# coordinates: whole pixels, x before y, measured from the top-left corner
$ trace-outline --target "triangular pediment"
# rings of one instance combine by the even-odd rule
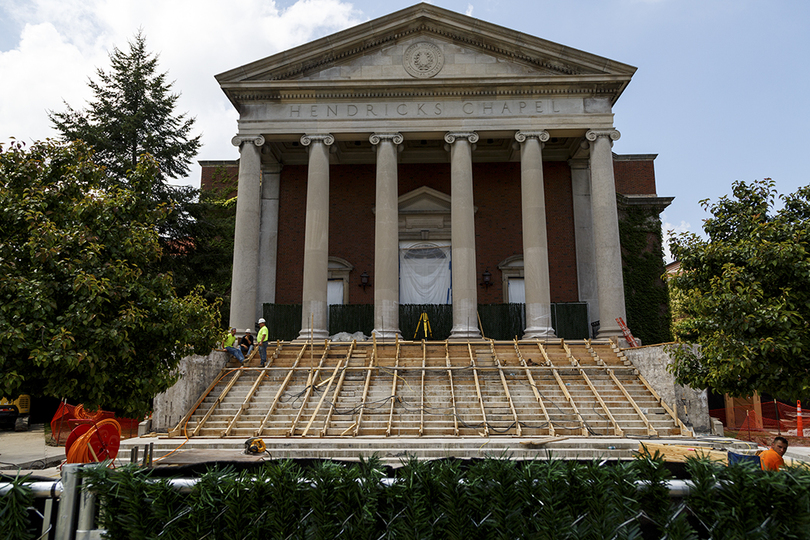
[[[375,89],[383,85],[391,92],[408,88],[472,84],[480,86],[490,84],[505,88],[532,85],[588,85],[602,93],[614,94],[613,102],[623,90],[635,71],[634,67],[499,26],[428,4],[422,3],[220,74],[216,78],[234,104],[244,99],[282,99],[293,94],[299,96],[328,86],[356,94],[373,84]]]
[[[402,214],[415,213],[450,213],[451,203],[451,197],[448,195],[426,186],[423,186],[412,191],[402,195],[398,199],[399,212]]]

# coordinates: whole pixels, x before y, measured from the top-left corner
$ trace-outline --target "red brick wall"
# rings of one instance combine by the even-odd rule
[[[617,192],[625,195],[646,194],[656,194],[656,189],[654,167],[654,162],[648,158],[644,160],[631,161],[623,160],[614,160],[614,176]]]
[[[212,165],[203,165],[201,169],[201,189],[204,190],[232,188],[228,196],[232,197],[236,195],[236,189],[238,174],[238,162],[232,162],[232,163]]]
[[[479,289],[479,303],[500,303],[504,300],[500,273],[496,266],[509,256],[522,253],[522,226],[520,204],[520,163],[474,164],[474,203],[478,208],[475,218],[477,261],[477,277],[487,269],[493,274],[494,285],[487,290]],[[373,165],[334,165],[330,167],[330,234],[329,255],[348,260],[355,268],[350,277],[349,303],[373,303],[373,287],[364,290],[359,285],[359,276],[364,270],[369,273],[374,284],[374,239],[375,169]],[[544,163],[552,302],[565,302],[578,300],[574,240],[573,203],[569,166],[563,162]],[[287,166],[282,170],[280,188],[278,275],[275,301],[285,304],[301,303],[307,166]],[[400,196],[424,185],[450,195],[450,164],[401,164],[398,170]]]

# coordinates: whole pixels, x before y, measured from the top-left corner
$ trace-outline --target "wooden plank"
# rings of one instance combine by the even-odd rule
[[[239,409],[230,421],[228,425],[221,435],[223,437],[229,436],[232,430],[244,412],[249,406],[250,402],[255,394],[262,381],[266,375],[266,372],[261,372],[248,392]]]
[[[658,437],[658,433],[649,421],[649,420],[640,408],[624,386],[615,375],[611,369],[608,369],[607,371],[614,383],[620,390],[644,423],[647,429],[647,434],[654,437]]]
[[[422,353],[422,362],[421,383],[421,393],[420,416],[420,424],[418,434],[420,436],[422,436],[424,432],[424,422],[425,400],[425,382],[426,352],[426,346],[424,338],[421,343]]]
[[[517,337],[514,341],[514,346],[519,359],[519,361],[524,368],[526,375],[536,399],[540,406],[543,415],[548,426],[550,436],[555,436],[555,429],[546,408],[542,398],[537,388],[537,385],[527,364],[520,351]]]
[[[567,344],[562,338],[560,341],[563,348],[566,354],[567,359],[568,359],[570,364],[575,367],[579,367],[579,362],[575,358]]]
[[[469,370],[469,366],[457,366],[448,368],[444,366],[427,366],[423,367],[419,365],[412,366],[402,365],[398,367],[388,366],[376,366],[353,366],[343,368],[349,371],[368,371],[368,370],[389,372],[398,371],[446,371],[449,369],[453,371],[465,371]],[[240,369],[244,371],[258,371],[267,370],[268,372],[277,371],[307,371],[312,368],[303,366],[301,367],[255,367],[227,368],[230,369]],[[605,366],[579,365],[576,369],[593,370],[604,370]],[[496,371],[500,368],[496,366],[478,366],[478,372]],[[634,367],[612,366],[609,368],[619,371],[636,371]],[[550,366],[539,365],[537,366],[532,366],[532,370],[551,370]]]
[[[312,368],[308,376],[306,387],[306,392],[298,412],[286,436],[291,436],[295,435],[295,431],[298,423],[308,402],[309,398],[314,390],[316,380],[322,367],[324,362],[328,355],[330,348],[330,344],[329,340],[326,340],[323,352],[319,361],[317,368]]]
[[[391,433],[392,429],[393,416],[397,395],[398,371],[395,370],[393,375],[391,395],[390,396],[391,402],[389,416],[385,436],[389,437]],[[399,367],[400,355],[400,346],[399,341],[397,341],[395,355],[395,368]]]
[[[328,380],[329,381],[307,425],[301,435],[301,437],[305,437],[313,423],[325,399],[328,394],[332,384],[344,360],[348,363],[357,341],[353,340],[345,357],[339,359],[331,376]]]
[[[545,349],[542,344],[543,343],[537,342],[537,345],[547,367],[552,367],[552,363]]]
[[[351,360],[351,356],[347,361],[347,366],[342,369],[341,372],[340,377],[336,385],[331,402],[330,407],[325,419],[319,435],[321,437],[325,436],[331,421],[333,414],[336,409],[338,398],[342,389],[343,384],[345,380],[345,376],[347,371],[346,368]],[[347,429],[342,435],[349,431]],[[364,357],[366,354],[364,351],[363,353]],[[349,429],[355,426],[351,425]]]
[[[694,436],[694,431],[686,427],[676,414],[664,401],[640,373],[638,373],[637,376],[638,380],[642,383],[658,402],[673,419],[678,425],[682,435],[687,436]]]
[[[704,447],[696,446],[670,445],[647,442],[639,443],[638,453],[642,456],[654,456],[657,452],[665,461],[681,463],[686,462],[688,458],[709,458],[710,460],[728,464],[728,451],[719,451]]]
[[[192,436],[197,436],[202,427],[222,401],[242,374],[242,370],[236,370],[235,374],[226,386],[201,420],[197,424],[192,432]]]
[[[267,374],[267,371],[262,371],[259,375],[243,401],[243,402],[240,408],[228,424],[227,428],[223,431],[221,436],[225,437],[229,436],[232,430],[244,412],[248,408],[250,402]],[[281,342],[277,340],[276,346],[273,353],[269,358],[266,367],[271,367],[281,350],[282,346]],[[255,354],[255,347],[251,357]]]
[[[619,437],[624,437],[624,433],[600,395],[588,376],[584,370],[580,369],[579,371],[586,383],[589,387],[607,416],[612,426],[613,426],[614,434]]]
[[[557,370],[553,368],[552,372],[560,388],[573,410],[580,423],[581,434],[585,436],[590,435],[585,424],[584,420],[579,412],[577,407],[572,397],[568,391]],[[548,360],[550,364],[552,361]]]
[[[489,430],[484,403],[481,392],[476,364],[469,341],[467,345],[469,356],[473,372],[478,400],[480,405],[483,421],[484,430],[481,436],[488,437],[489,435]]]
[[[539,439],[535,439],[520,441],[520,444],[531,447],[534,446],[541,446],[545,445],[549,443],[562,441],[567,439],[570,437],[562,436],[559,437],[553,436],[547,438]]]
[[[185,427],[195,412],[205,399],[219,383],[224,376],[233,370],[223,367],[218,375],[212,382],[186,414],[168,434],[169,437],[175,437],[182,434],[181,431],[185,432]]]
[[[370,385],[371,378],[373,370],[369,369],[367,372],[359,411],[353,435],[357,436],[361,427],[361,424]],[[374,345],[372,349],[372,355],[369,361],[369,367],[373,366],[377,358],[376,333],[374,336]]]
[[[449,353],[449,346],[447,341],[445,341],[445,358],[449,380],[449,384],[451,399],[453,413],[454,427],[454,435],[459,437],[458,410],[457,412],[454,390],[453,378]]]
[[[503,372],[502,365],[496,353],[494,345],[494,340],[490,340],[490,347],[493,358],[496,364],[499,368],[499,374],[506,397],[514,419],[517,436],[522,436],[522,429],[509,389],[505,376]]]
[[[281,397],[282,396],[295,372],[294,368],[296,368],[307,349],[308,344],[304,344],[296,357],[296,358],[282,383],[277,391],[273,401],[258,429],[255,431],[254,436],[260,436],[262,432],[265,428],[277,406]]]
[[[565,351],[572,366],[577,367],[583,379],[592,392],[608,418],[609,421],[613,427],[614,435],[621,437],[625,436],[624,435],[623,431],[615,419],[604,401],[591,381],[586,372],[581,366],[579,361],[572,353],[567,345],[561,340]]]

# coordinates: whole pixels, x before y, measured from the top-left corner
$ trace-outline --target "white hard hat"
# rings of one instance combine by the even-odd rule
[[[266,322],[264,318],[260,318],[258,321],[259,324],[264,323]]]

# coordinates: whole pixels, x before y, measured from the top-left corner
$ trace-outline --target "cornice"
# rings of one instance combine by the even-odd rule
[[[298,87],[289,89],[252,87],[228,88],[228,93],[235,102],[305,100],[315,99],[324,100],[389,99],[462,98],[496,98],[542,96],[614,96],[625,86],[621,82],[601,83],[583,83],[576,85],[561,84],[562,81],[549,81],[545,86],[536,83],[526,87],[510,87],[497,80],[492,82],[493,88],[482,87],[481,81],[475,81],[479,88],[464,88],[454,87],[447,84],[425,84],[425,80],[418,80],[412,89],[391,87],[370,88],[362,83],[356,83],[351,87],[341,88],[339,84],[326,85],[322,88],[304,88]]]
[[[664,211],[671,203],[675,197],[660,197],[655,194],[626,195],[616,192],[617,202],[620,208],[640,207],[654,209],[659,213]]]

